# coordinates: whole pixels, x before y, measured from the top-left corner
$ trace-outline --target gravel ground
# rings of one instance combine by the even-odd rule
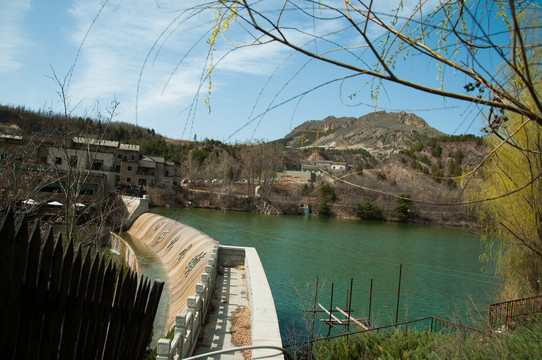
[[[243,306],[239,306],[233,313],[230,319],[231,323],[231,327],[230,329],[232,337],[232,343],[237,346],[246,346],[251,345],[251,311],[249,307]],[[245,360],[251,360],[251,350],[244,350],[243,355]]]

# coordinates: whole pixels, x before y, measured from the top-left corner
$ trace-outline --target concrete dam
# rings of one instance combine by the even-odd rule
[[[218,242],[202,232],[175,220],[155,214],[145,212],[135,218],[123,238],[113,235],[112,248],[120,253],[131,267],[137,271],[140,258],[151,254],[156,260],[160,269],[160,277],[166,277],[165,282],[169,299],[165,296],[167,309],[165,318],[155,323],[155,333],[164,334],[174,328],[174,339],[159,339],[157,345],[158,359],[182,359],[197,354],[228,350],[235,348],[229,341],[229,319],[234,307],[234,295],[244,297],[251,310],[251,324],[252,358],[263,357],[277,359],[284,359],[281,350],[282,344],[274,302],[264,270],[255,248],[227,246],[220,246]],[[228,277],[238,270],[242,269],[243,290]],[[198,347],[197,340],[202,334],[210,338],[210,345],[204,349]],[[212,300],[217,309],[214,314],[206,314]],[[234,358],[242,358],[241,352],[236,352]],[[207,316],[214,317],[204,326]],[[227,356],[232,357],[231,351]]]

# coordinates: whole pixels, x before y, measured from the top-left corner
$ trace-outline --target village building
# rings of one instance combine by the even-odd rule
[[[328,160],[310,160],[306,161],[301,161],[301,171],[312,171],[319,172],[323,171],[335,173],[338,172],[342,172],[348,170],[348,165],[344,162],[336,162]]]
[[[142,190],[148,187],[175,185],[175,165],[161,157],[141,156],[139,145],[125,144],[115,141],[78,137],[69,138],[57,137],[24,136],[0,134],[0,171],[2,191],[11,191],[23,177],[27,188],[37,189],[36,200],[57,201],[61,199],[68,184],[77,183],[77,193],[84,199],[90,197],[101,197],[118,189],[135,188]],[[13,167],[18,170],[19,175],[13,175]]]

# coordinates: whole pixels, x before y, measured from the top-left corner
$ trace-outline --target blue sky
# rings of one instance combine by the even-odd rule
[[[371,78],[354,78],[343,82],[339,81],[313,91],[304,96],[298,96],[326,81],[350,75],[348,71],[317,63],[276,44],[237,50],[218,64],[212,75],[211,114],[203,103],[207,91],[205,83],[200,97],[195,99],[207,53],[206,32],[212,25],[212,13],[204,11],[181,23],[174,19],[187,19],[179,7],[199,2],[182,1],[109,0],[96,18],[104,1],[85,0],[45,1],[31,0],[0,0],[0,11],[4,20],[0,26],[0,103],[6,105],[21,105],[34,110],[62,111],[62,103],[57,93],[60,88],[52,78],[53,72],[63,79],[74,64],[73,72],[66,82],[69,108],[73,115],[94,117],[99,113],[106,117],[109,104],[114,100],[120,103],[115,120],[133,123],[150,128],[167,137],[180,139],[209,138],[231,142],[242,142],[253,139],[273,140],[282,137],[304,121],[322,119],[330,115],[358,117],[375,110],[365,83]],[[387,84],[377,103],[378,110],[413,112],[437,129],[449,134],[478,133],[481,123],[477,109],[464,103],[427,95],[394,85]],[[413,78],[421,77],[435,80],[435,65],[413,58],[397,65]],[[247,34],[234,27],[226,33],[228,42],[219,41],[215,61],[232,48],[229,44],[240,44],[247,41]],[[461,88],[466,79],[449,72],[446,79]],[[195,111],[189,112],[190,104],[196,104]],[[352,101],[348,95],[359,91]],[[385,1],[380,5],[385,9]]]

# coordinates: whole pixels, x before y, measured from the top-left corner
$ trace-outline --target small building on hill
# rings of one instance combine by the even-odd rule
[[[321,171],[332,172],[332,173],[336,172],[340,172],[347,171],[349,167],[346,162],[336,162],[328,160],[316,160],[312,161],[301,161],[301,170],[304,171],[317,171],[315,172]]]

